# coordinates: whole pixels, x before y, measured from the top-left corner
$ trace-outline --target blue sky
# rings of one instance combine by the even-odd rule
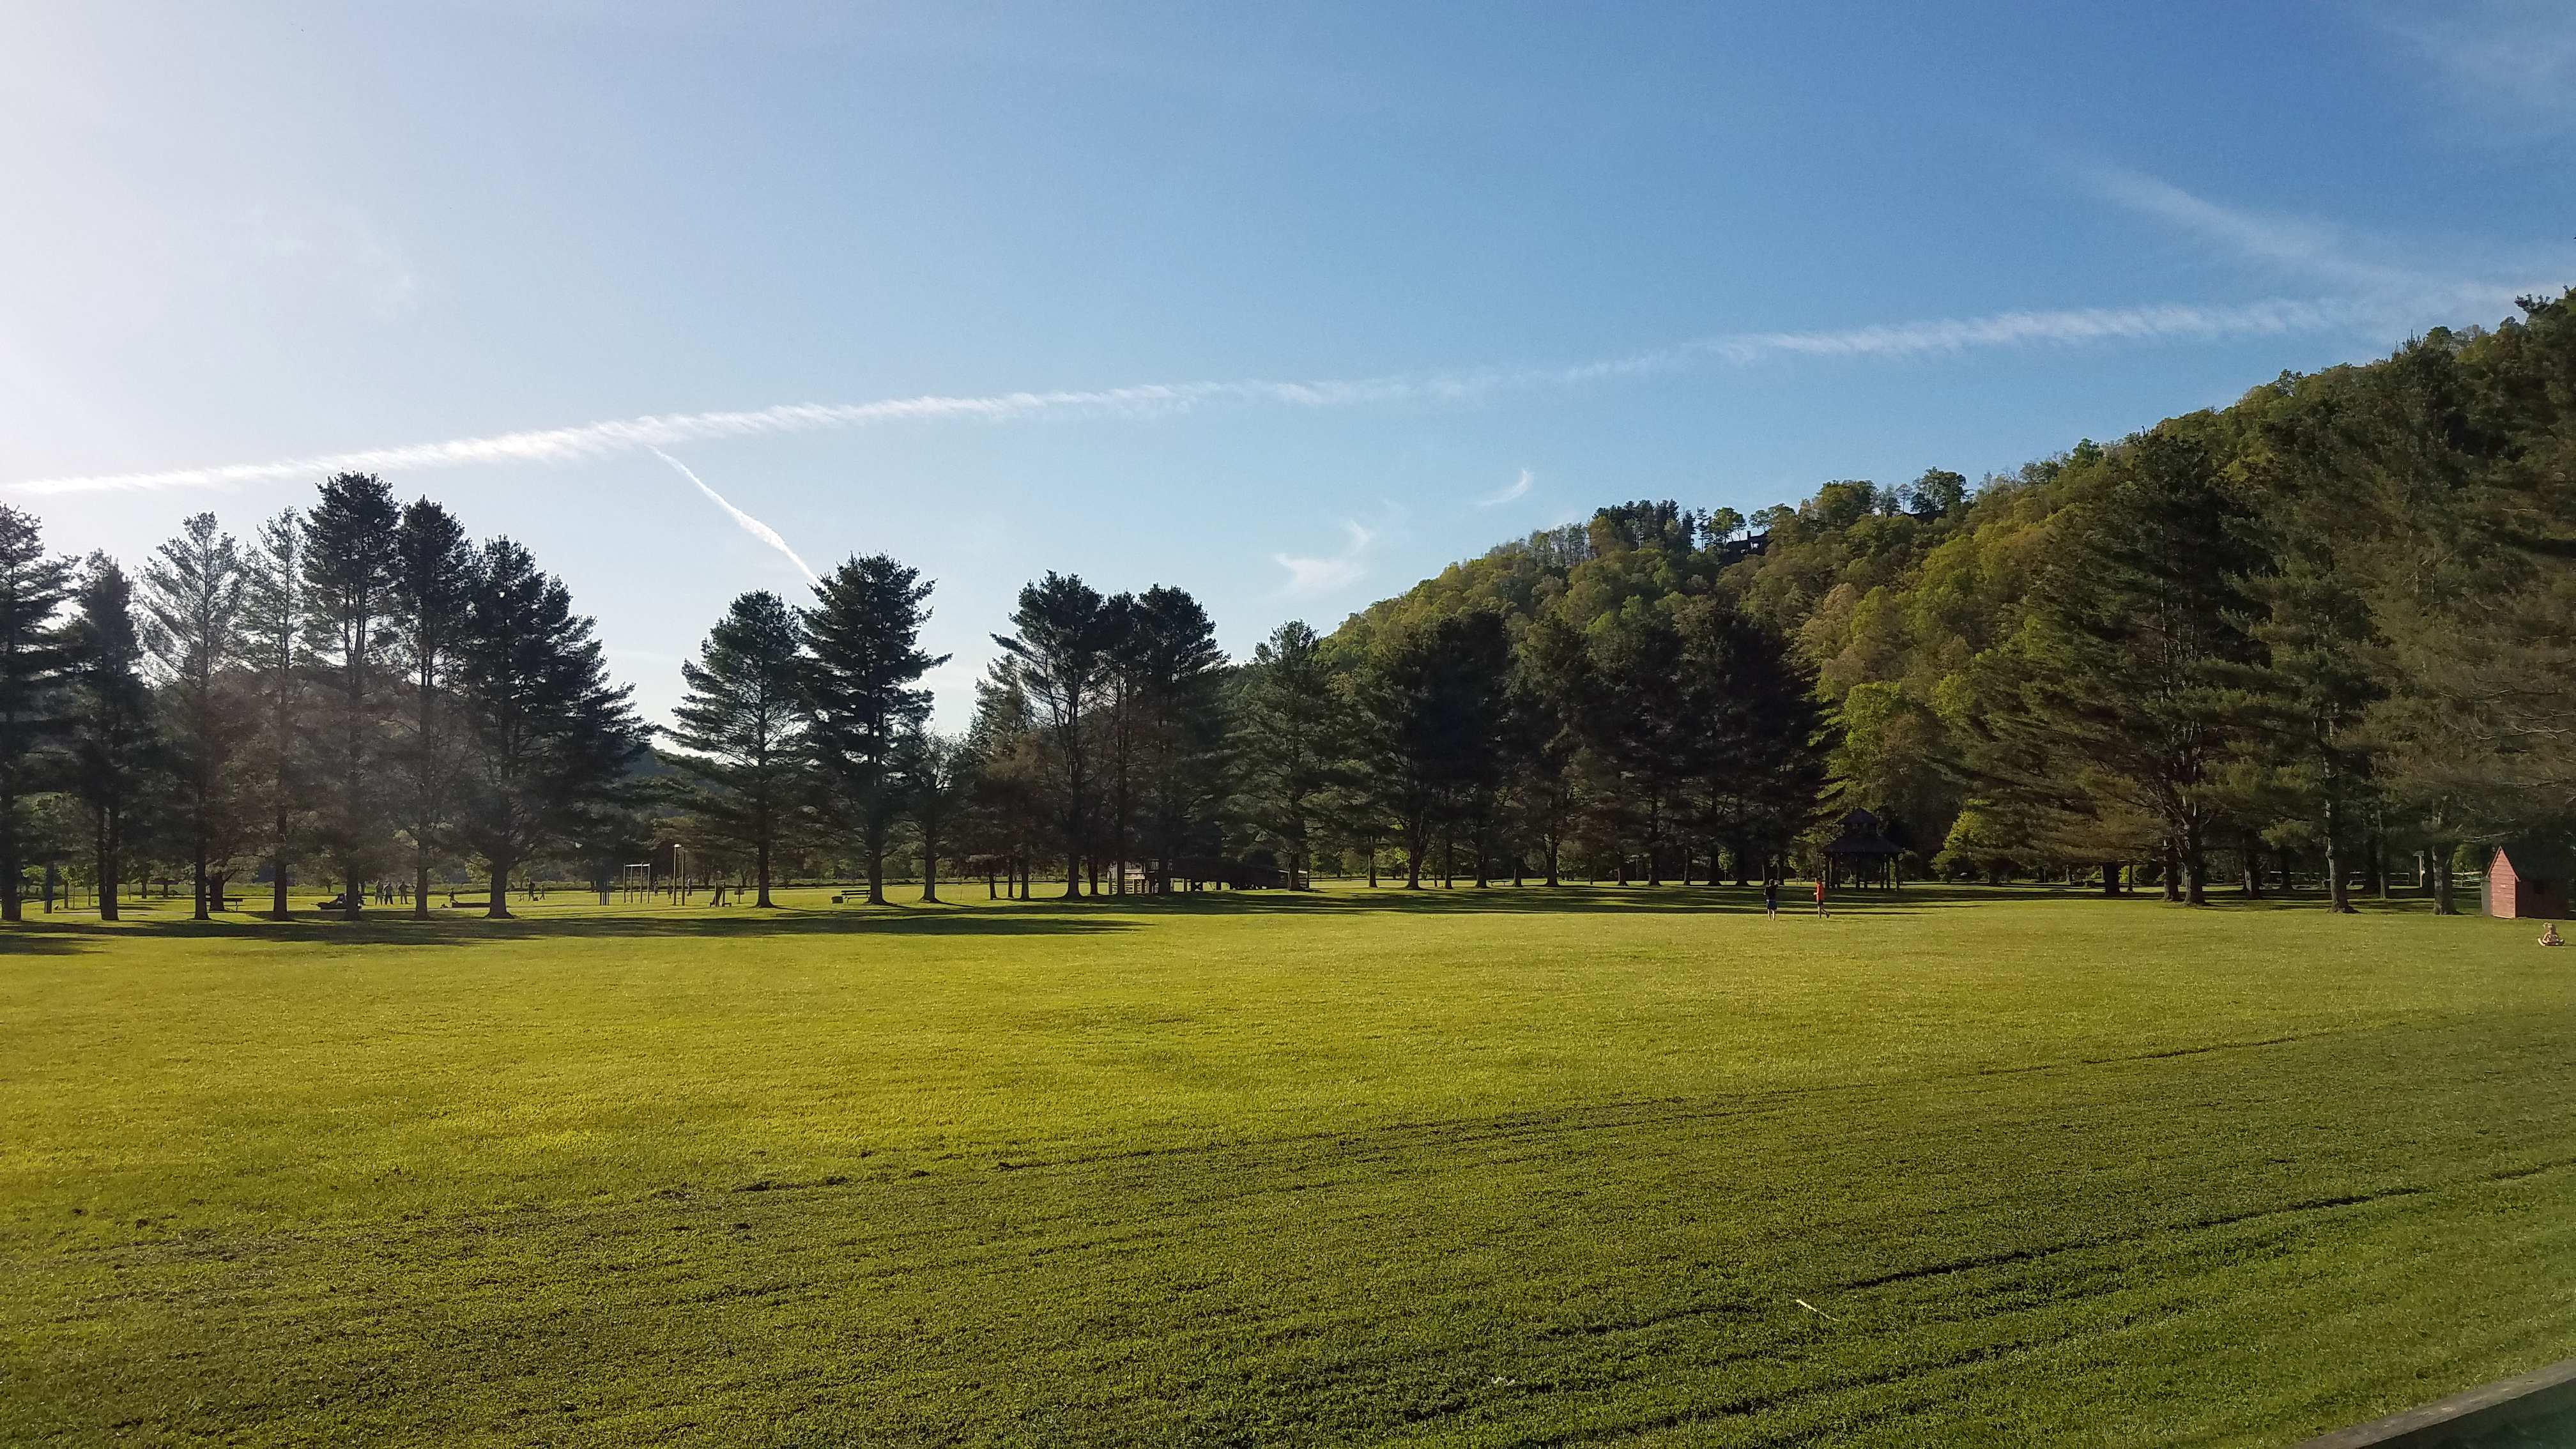
[[[2430,324],[2494,323],[2518,294],[2576,283],[2576,7],[2549,5],[1086,6],[575,3],[161,6],[19,0],[0,21],[0,498],[38,511],[57,546],[134,558],[205,508],[244,534],[349,454],[453,506],[476,534],[510,533],[568,580],[650,714],[677,697],[677,664],[735,593],[803,590],[799,568],[735,509],[818,569],[854,552],[890,551],[937,579],[933,644],[958,656],[936,679],[952,726],[1020,583],[1051,567],[1115,590],[1170,582],[1198,594],[1237,653],[1288,617],[1321,625],[1492,543],[1634,496],[1754,509],[1840,477],[1899,482],[1937,465],[1976,475],[2229,398],[2270,375],[2372,356]]]

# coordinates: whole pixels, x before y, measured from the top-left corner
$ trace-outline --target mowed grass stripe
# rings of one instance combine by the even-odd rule
[[[296,943],[133,933],[76,953],[9,962],[12,1047],[75,1019],[2,1088],[38,1131],[5,1164],[13,1299],[0,1434],[66,1441],[754,1442],[1919,1442],[2270,1443],[2565,1353],[2571,1278],[2567,982],[2490,923],[2368,918],[2321,950],[2316,916],[2030,899],[1910,904],[1822,924],[1672,909],[1642,903],[1443,912],[1423,906],[1101,912],[1096,932],[909,933],[830,919],[770,933],[667,919],[586,936],[570,915],[501,939],[351,952],[319,931]],[[196,1068],[149,1085],[80,1051],[118,1017]],[[319,991],[350,1017],[307,1032],[258,1008]],[[84,1132],[79,1093],[123,1105],[116,1130]],[[1063,918],[1066,907],[983,907],[949,920]]]

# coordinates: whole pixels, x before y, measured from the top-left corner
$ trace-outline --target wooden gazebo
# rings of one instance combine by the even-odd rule
[[[1823,847],[1830,885],[1848,884],[1893,889],[1900,885],[1903,848],[1883,835],[1878,818],[1864,809],[1853,809],[1843,818],[1840,836]]]

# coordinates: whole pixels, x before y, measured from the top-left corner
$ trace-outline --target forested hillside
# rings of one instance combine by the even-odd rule
[[[2088,441],[1977,486],[1937,468],[1900,487],[1843,481],[1753,516],[1637,502],[1490,551],[1350,618],[1330,646],[1354,665],[1444,620],[1497,615],[1524,678],[1553,680],[1576,838],[1623,855],[1656,839],[1658,792],[1691,793],[1688,748],[1640,746],[1659,704],[1693,676],[1676,644],[1721,620],[1782,646],[1790,670],[1811,681],[1830,784],[1812,823],[1854,805],[1876,812],[1921,868],[1992,875],[2145,864],[2174,895],[2197,900],[2214,868],[2256,891],[2293,867],[2341,892],[2420,855],[2442,896],[2455,850],[2516,834],[2563,835],[2571,808],[2576,522],[2576,315],[2561,297],[2493,330],[2436,331],[2381,361],[2264,383],[2228,408],[2172,419],[2108,445]],[[1793,728],[1764,684],[1745,680],[1720,693]],[[1680,736],[1729,729],[1704,698],[1684,705]],[[1554,790],[1554,767],[1540,750],[1521,765],[1523,794]]]

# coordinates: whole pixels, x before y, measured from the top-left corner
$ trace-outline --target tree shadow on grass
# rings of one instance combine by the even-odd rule
[[[1136,931],[1157,920],[1316,915],[1345,919],[1370,915],[1637,915],[1745,918],[1763,912],[1759,886],[1496,885],[1492,886],[1337,888],[1318,891],[1215,891],[1027,901],[902,902],[881,906],[752,908],[529,906],[511,918],[495,921],[478,913],[440,911],[424,922],[401,907],[370,912],[356,923],[309,910],[283,922],[239,912],[210,922],[141,919],[112,925],[52,917],[0,928],[0,955],[68,954],[110,948],[120,940],[267,941],[323,945],[454,946],[536,939],[726,940],[763,938],[1072,937]],[[1836,917],[1902,915],[2017,902],[2083,903],[2107,908],[2164,906],[2153,891],[2108,898],[2085,886],[1915,884],[1894,891],[1843,889],[1829,898]],[[2321,892],[2244,899],[2231,891],[2212,894],[2210,910],[2226,911],[2321,910]],[[1783,916],[1813,916],[1811,887],[1793,881],[1781,892]],[[2355,901],[2368,914],[2430,912],[2424,898]]]
[[[1469,885],[1411,890],[1391,885],[1373,889],[1313,891],[1221,891],[1106,899],[1096,905],[1148,914],[1197,915],[1419,913],[1760,915],[1764,909],[1761,886],[1645,886],[1498,884],[1482,888]],[[2047,887],[1910,885],[1896,891],[1844,889],[1831,894],[1832,910],[1882,912],[1892,907],[1925,907],[2060,898],[2068,892]],[[1780,911],[1783,916],[1814,913],[1811,883],[1791,882],[1781,892]]]
[[[934,904],[926,907],[880,907],[857,912],[810,912],[787,908],[769,911],[747,910],[743,915],[649,915],[523,916],[503,921],[477,919],[464,924],[467,932],[488,931],[490,938],[555,936],[571,938],[723,938],[787,936],[872,937],[1079,936],[1138,930],[1137,922],[1097,916],[1030,912],[1025,908],[1006,910],[945,908]]]
[[[0,931],[0,954],[62,954],[111,948],[122,940],[274,941],[281,944],[447,946],[546,938],[721,939],[771,936],[862,937],[1056,936],[1101,934],[1137,930],[1137,922],[1102,917],[1011,911],[969,911],[933,906],[914,914],[901,907],[858,913],[783,910],[729,915],[671,912],[620,914],[549,915],[543,907],[499,921],[479,914],[441,914],[422,920],[390,912],[372,913],[355,922],[317,912],[297,913],[283,923],[263,915],[236,915],[209,921],[48,922]]]
[[[87,949],[91,943],[82,937],[101,933],[60,927],[49,921],[27,921],[21,923],[0,925],[0,956],[17,955],[68,955]]]

